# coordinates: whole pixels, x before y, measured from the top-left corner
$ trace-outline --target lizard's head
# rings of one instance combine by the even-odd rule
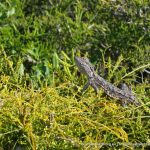
[[[89,59],[84,57],[79,57],[75,56],[74,59],[75,57],[75,62],[78,63],[84,64],[83,63],[88,61],[89,63]]]
[[[94,68],[90,62],[88,58],[83,57],[79,57],[75,56],[75,62],[80,72],[90,77],[92,76],[94,72]]]

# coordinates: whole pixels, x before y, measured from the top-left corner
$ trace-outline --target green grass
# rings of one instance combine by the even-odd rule
[[[80,95],[79,90],[83,87],[78,85],[78,81],[71,82],[67,81],[58,85],[55,87],[43,87],[42,89],[36,90],[31,87],[22,86],[12,83],[9,76],[1,76],[1,82],[0,101],[1,105],[0,112],[0,145],[5,149],[14,149],[19,145],[25,149],[62,149],[86,149],[94,149],[105,148],[113,149],[112,144],[117,148],[126,148],[131,149],[135,146],[136,149],[148,146],[149,142],[149,131],[150,127],[149,114],[149,93],[144,90],[150,86],[147,83],[134,87],[133,90],[136,94],[136,96],[143,106],[137,107],[131,105],[124,109],[116,100],[111,99],[102,96],[102,89],[97,96],[92,88],[88,89],[84,95]]]
[[[0,149],[9,150],[14,150],[19,146],[26,150],[31,149],[35,150],[54,149],[144,149],[150,146],[150,121],[149,101],[150,97],[149,74],[143,71],[145,70],[149,71],[150,61],[149,57],[150,25],[149,21],[150,15],[149,0],[142,1],[138,0],[134,1],[124,1],[120,0],[114,1],[82,0],[44,1],[37,1],[27,0],[23,2],[18,0],[2,0],[0,3],[0,103]],[[91,87],[85,93],[81,94],[80,91],[86,82],[86,77],[80,74],[74,62],[74,55],[88,57],[95,67],[96,71],[103,77],[118,87],[120,83],[124,82],[131,86],[133,92],[142,104],[139,108],[129,104],[128,108],[121,107],[119,102],[104,95],[101,88],[97,96]]]
[[[138,107],[132,106],[128,106],[128,108],[124,108],[116,101],[108,98],[102,97],[101,92],[96,96],[94,92],[90,89],[82,96],[78,94],[77,90],[74,90],[74,85],[70,83],[61,84],[56,88],[48,87],[38,90],[23,88],[12,84],[8,81],[0,93],[1,106],[0,113],[0,132],[1,146],[7,149],[15,149],[16,146],[20,145],[26,149],[58,149],[62,147],[64,149],[88,149],[92,146],[93,149],[98,149],[105,143],[105,148],[111,148],[111,146],[106,144],[115,144],[115,148],[119,143],[118,147],[132,149],[134,143],[140,143],[143,147],[149,144],[149,132],[150,126],[149,117],[149,102],[146,102]],[[142,87],[136,87],[138,97],[142,99],[143,98],[148,101],[148,97],[144,97],[144,91],[142,91]],[[69,93],[65,95],[65,97],[63,93]],[[137,149],[139,145],[135,145]]]

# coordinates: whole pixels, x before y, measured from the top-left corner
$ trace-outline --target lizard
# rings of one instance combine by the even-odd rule
[[[91,63],[88,58],[82,57],[78,57],[76,56],[74,57],[76,65],[81,73],[86,75],[88,79],[88,81],[85,85],[82,90],[82,92],[86,90],[89,86],[92,86],[96,92],[97,93],[99,88],[101,87],[108,96],[112,98],[120,100],[123,107],[124,105],[124,108],[127,104],[128,103],[132,103],[137,106],[141,105],[140,104],[137,100],[136,102],[136,97],[132,94],[131,90],[128,88],[126,84],[125,85],[124,83],[122,88],[119,88],[114,85],[106,80],[100,76],[95,72],[94,67]]]

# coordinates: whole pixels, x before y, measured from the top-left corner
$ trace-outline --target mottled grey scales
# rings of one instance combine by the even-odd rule
[[[123,84],[122,88],[119,88],[115,86],[98,75],[95,71],[93,66],[90,62],[88,58],[80,57],[75,56],[75,62],[80,72],[86,75],[88,79],[88,81],[86,85],[84,86],[82,91],[86,90],[89,86],[89,85],[93,87],[96,92],[98,91],[99,87],[102,87],[104,91],[109,97],[120,100],[123,106],[126,106],[127,103],[132,103],[139,107],[140,103],[136,101],[136,97],[132,94],[131,90],[128,88],[126,84]]]

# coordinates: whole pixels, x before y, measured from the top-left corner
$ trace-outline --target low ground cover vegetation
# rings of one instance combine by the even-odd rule
[[[112,0],[108,1],[90,0],[64,0],[38,1],[27,0],[23,1],[15,0],[2,0],[0,3],[0,100],[0,149],[8,150],[25,149],[41,150],[48,149],[114,149],[114,147],[118,149],[145,149],[150,147],[150,109],[150,88],[149,84],[150,72],[149,68],[150,66],[149,52],[150,46],[150,8],[149,1]],[[92,88],[88,88],[84,93],[80,92],[87,80],[85,76],[79,73],[74,61],[75,55],[89,58],[98,74],[118,87],[120,83],[126,83],[131,86],[134,94],[140,102],[141,106],[128,105],[128,107],[122,107],[118,101],[105,95],[101,88],[97,95]]]

